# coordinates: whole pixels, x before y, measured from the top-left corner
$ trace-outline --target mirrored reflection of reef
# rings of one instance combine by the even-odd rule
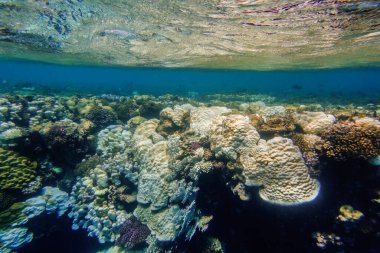
[[[45,249],[53,237],[58,242],[77,234],[76,243],[92,252],[251,252],[255,249],[261,252],[373,252],[379,248],[379,191],[380,141],[379,104],[346,104],[287,103],[265,95],[255,94],[211,94],[202,98],[165,95],[157,97],[148,95],[121,96],[111,95],[88,96],[26,95],[0,95],[0,154],[2,158],[0,164],[0,246],[2,252],[36,252]],[[63,244],[59,252],[69,249]]]
[[[379,65],[379,28],[380,6],[378,1],[341,0],[337,1],[324,0],[292,1],[249,1],[227,0],[187,1],[100,1],[80,0],[22,1],[6,0],[0,2],[0,56],[40,60],[52,62],[102,65],[107,64],[129,66],[205,67],[213,68],[265,69],[324,68],[354,66]]]

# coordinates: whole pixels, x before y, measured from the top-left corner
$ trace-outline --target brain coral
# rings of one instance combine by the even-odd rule
[[[13,189],[21,189],[25,187],[28,183],[34,179],[36,175],[37,163],[32,161],[25,157],[19,155],[13,151],[7,150],[0,148],[0,190]]]
[[[370,159],[375,157],[380,154],[380,127],[373,124],[367,124],[359,122],[354,123],[352,122],[340,122],[335,124],[324,133],[322,137],[326,141],[324,147],[327,157],[340,161],[357,158],[362,159]]]
[[[246,185],[259,185],[263,187],[260,190],[260,197],[265,200],[274,203],[288,205],[311,201],[319,194],[319,184],[317,180],[310,178],[307,168],[303,160],[299,149],[294,145],[290,139],[280,137],[276,137],[267,141],[261,139],[256,148],[249,153],[245,153],[240,157],[240,161],[244,169],[243,173],[246,178]]]
[[[276,137],[268,141],[260,140],[255,156],[256,166],[245,170],[245,174],[248,183],[259,184],[263,186],[260,190],[260,197],[265,200],[280,204],[294,204],[313,200],[319,194],[319,182],[309,177],[307,166],[305,165],[299,150],[290,139],[280,137]]]

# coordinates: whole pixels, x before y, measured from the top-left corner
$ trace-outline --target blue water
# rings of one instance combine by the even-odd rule
[[[207,93],[246,92],[273,94],[281,97],[292,96],[296,94],[311,94],[315,95],[338,94],[353,97],[367,95],[375,98],[380,96],[380,68],[362,68],[285,71],[253,71],[223,70],[181,69],[135,68],[102,67],[82,66],[70,66],[20,61],[4,61],[0,62],[0,78],[3,87],[15,84],[29,83],[33,85],[46,86],[50,88],[65,89],[81,92],[128,94],[134,92],[157,95],[167,93],[183,95],[190,92]]]

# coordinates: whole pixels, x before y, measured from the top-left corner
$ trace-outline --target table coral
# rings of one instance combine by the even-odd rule
[[[35,178],[37,170],[37,162],[33,161],[26,157],[20,155],[13,151],[7,150],[0,148],[0,190],[13,189],[21,189],[25,187],[31,181]]]

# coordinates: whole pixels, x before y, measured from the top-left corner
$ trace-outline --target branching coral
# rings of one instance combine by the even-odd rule
[[[365,159],[365,160],[373,158],[380,154],[380,127],[372,124],[347,122],[339,122],[330,127],[322,136],[325,141],[324,148],[327,157],[331,158],[338,161],[342,161],[352,159]]]
[[[0,148],[0,190],[15,189],[21,189],[25,187],[31,181],[35,178],[37,169],[37,163],[12,151]]]

